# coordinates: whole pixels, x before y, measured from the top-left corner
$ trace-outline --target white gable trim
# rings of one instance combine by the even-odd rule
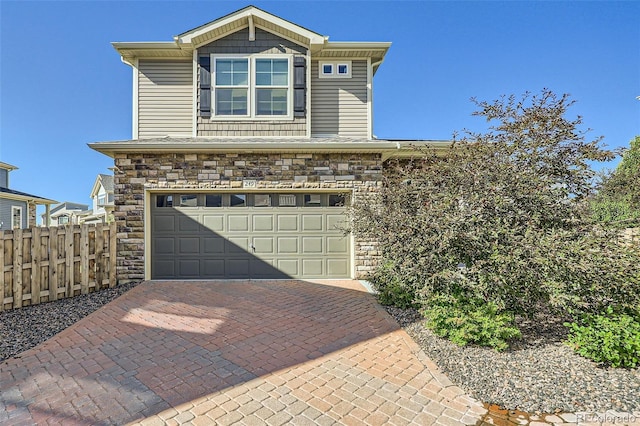
[[[250,26],[249,18],[256,17],[272,23],[286,30],[297,34],[309,40],[309,44],[325,44],[326,37],[294,24],[276,16],[263,11],[254,7],[248,7],[248,8],[238,11],[220,19],[207,24],[174,37],[175,41],[180,44],[193,44],[193,40],[219,28],[239,20],[246,21],[245,26]],[[238,29],[234,29],[234,32]]]

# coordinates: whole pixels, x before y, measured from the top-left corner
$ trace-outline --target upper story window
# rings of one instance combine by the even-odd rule
[[[319,78],[351,78],[352,76],[351,70],[352,66],[351,61],[323,61],[319,63]]]
[[[214,116],[218,117],[249,118],[287,118],[292,115],[291,100],[292,91],[290,74],[292,65],[290,56],[257,56],[235,57],[213,56],[214,86]]]

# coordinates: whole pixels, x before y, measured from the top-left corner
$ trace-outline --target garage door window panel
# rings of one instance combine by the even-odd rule
[[[159,207],[173,207],[173,196],[171,195],[157,195],[156,198],[156,206]]]
[[[205,207],[222,207],[222,195],[209,194],[205,194]]]
[[[246,207],[247,205],[247,198],[246,194],[231,194],[229,198],[229,206],[232,207]]]
[[[189,194],[187,195],[180,195],[179,199],[180,201],[180,207],[197,207],[198,205],[198,195],[196,194]]]

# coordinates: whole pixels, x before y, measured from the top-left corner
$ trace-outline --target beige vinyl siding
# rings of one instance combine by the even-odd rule
[[[143,138],[163,136],[191,136],[193,127],[193,89],[192,60],[144,60],[140,59],[138,65],[138,138]]]
[[[313,60],[311,68],[312,97],[311,102],[311,128],[312,136],[333,135],[356,137],[367,137],[369,128],[367,108],[367,60],[352,60],[352,77],[343,79],[333,78],[320,79],[318,75],[319,61]]]
[[[295,117],[290,120],[277,120],[261,119],[249,120],[245,119],[239,120],[202,117],[198,114],[197,123],[197,136],[306,136],[306,117]],[[256,27],[255,34],[255,41],[249,42],[248,28],[241,30],[199,48],[198,55],[250,54],[279,54],[306,55],[306,48],[262,29]],[[212,97],[212,104],[216,101]]]

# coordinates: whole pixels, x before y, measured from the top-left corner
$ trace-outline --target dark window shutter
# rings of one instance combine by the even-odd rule
[[[294,59],[294,74],[293,78],[294,96],[294,116],[299,117],[304,117],[306,108],[306,58],[301,56],[296,56]]]
[[[210,60],[210,56],[199,56],[200,74],[200,116],[205,117],[211,117],[211,83]]]

